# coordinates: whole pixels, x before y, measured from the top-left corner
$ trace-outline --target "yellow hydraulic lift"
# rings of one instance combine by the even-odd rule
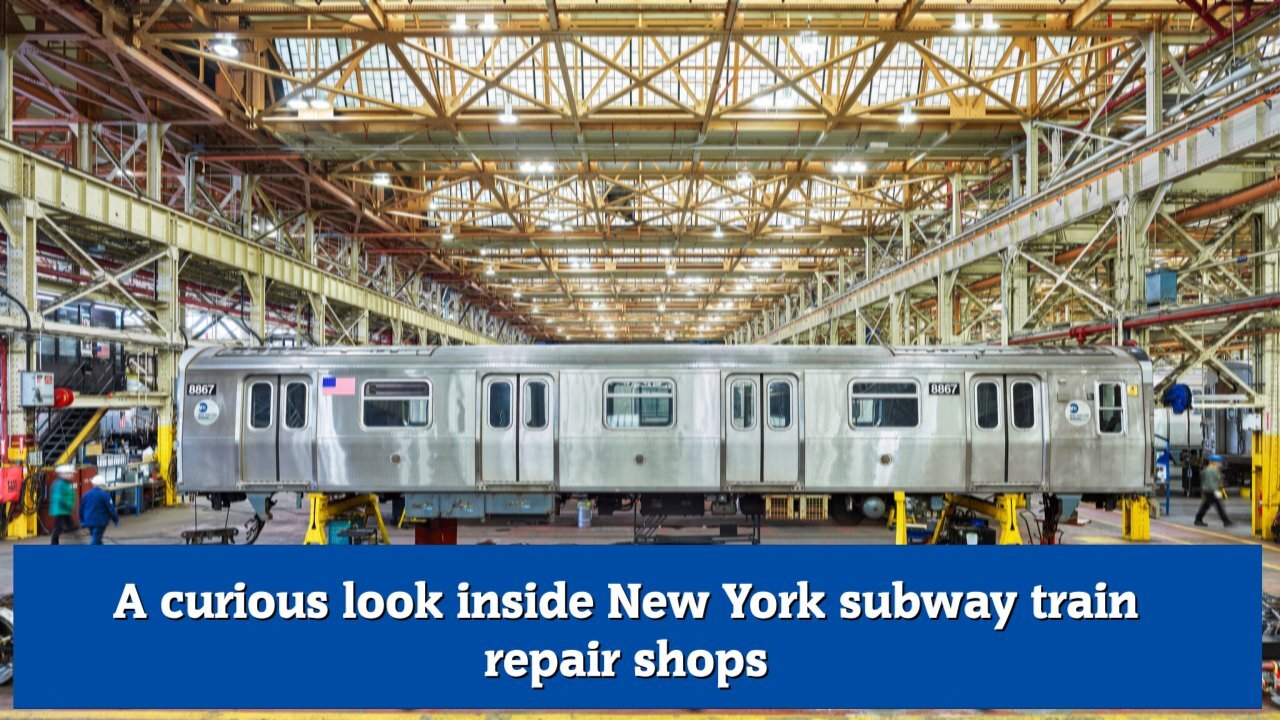
[[[376,522],[378,544],[390,544],[389,536],[382,518],[376,494],[363,494],[336,500],[322,493],[309,493],[310,513],[308,528],[304,538],[304,545],[329,545],[328,526],[331,522],[347,518],[361,518],[367,524],[370,517]]]

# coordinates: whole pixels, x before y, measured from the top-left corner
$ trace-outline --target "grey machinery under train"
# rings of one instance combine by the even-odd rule
[[[180,373],[179,491],[208,495],[218,504],[248,497],[260,511],[265,498],[276,492],[375,493],[402,501],[410,518],[480,518],[492,515],[548,515],[565,496],[591,497],[605,513],[633,501],[673,515],[679,506],[701,514],[707,498],[717,508],[758,508],[765,493],[831,495],[833,513],[901,491],[924,494],[1062,493],[1109,497],[1147,493],[1152,485],[1152,364],[1137,348],[939,348],[616,345],[576,346],[200,349],[185,353]]]

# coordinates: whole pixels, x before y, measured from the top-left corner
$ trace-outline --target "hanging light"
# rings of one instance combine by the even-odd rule
[[[240,57],[240,50],[232,41],[229,37],[218,37],[211,46],[212,51],[220,57],[227,59],[234,59]]]
[[[849,171],[854,174],[861,174],[867,171],[867,166],[865,162],[861,161],[855,161],[850,164]]]
[[[744,169],[737,175],[737,182],[740,188],[748,187],[752,184],[754,179],[752,174]]]
[[[486,276],[495,276],[495,269],[493,265],[488,265],[485,272]]]
[[[441,236],[442,241],[447,242],[454,240],[455,236],[451,228],[445,228],[445,229]]]
[[[379,187],[388,187],[391,183],[391,179],[388,173],[380,172],[374,175],[372,179],[372,184]]]
[[[479,30],[483,32],[492,32],[498,29],[494,19],[494,14],[490,13],[485,13],[483,17],[483,22],[478,27]]]
[[[430,211],[434,211],[438,209],[438,202],[433,198],[428,201],[428,208]]]
[[[848,171],[849,167],[847,162],[842,161],[836,161],[832,166],[832,172],[839,174],[844,174]]]
[[[327,109],[331,107],[329,102],[327,99],[319,97],[314,97],[309,99],[309,104],[312,109],[321,110]]]
[[[455,21],[451,27],[452,30],[457,31],[466,31],[468,27],[465,13],[457,13]]]
[[[305,97],[293,97],[288,100],[286,104],[289,109],[297,111],[303,110],[309,108],[309,100]]]
[[[1000,26],[994,17],[994,13],[985,13],[983,19],[982,30],[987,31],[993,31],[999,29]]]
[[[557,232],[557,233],[565,231],[565,227],[561,222],[557,222],[552,224],[550,228],[552,232]]]
[[[913,105],[910,102],[903,106],[903,111],[899,118],[899,124],[908,125],[915,123],[918,118],[913,109]]]
[[[544,161],[538,164],[538,171],[543,174],[547,174],[554,171],[554,166],[552,162]]]
[[[666,307],[665,303],[659,303],[657,307],[658,310],[661,314],[661,312],[665,312]]]
[[[961,32],[969,32],[972,28],[968,15],[964,13],[960,13],[955,16],[954,30]]]
[[[512,104],[507,103],[503,114],[499,116],[499,121],[503,124],[512,125],[518,123],[518,118],[514,113]]]
[[[517,299],[521,298],[522,296],[522,292],[518,288],[513,291],[513,297]]]
[[[674,265],[668,265],[666,269],[666,276],[673,276],[677,273]]]
[[[721,226],[717,226],[712,235],[716,238],[723,238],[723,231]]]
[[[537,165],[532,162],[527,161],[519,163],[519,167],[520,171],[526,175],[534,173],[537,169]]]

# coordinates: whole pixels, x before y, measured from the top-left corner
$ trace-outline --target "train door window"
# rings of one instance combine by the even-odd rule
[[[529,429],[541,429],[547,426],[548,418],[548,387],[546,382],[539,380],[533,380],[526,383],[524,389],[523,418],[524,426]]]
[[[792,421],[792,384],[784,380],[775,380],[770,382],[768,386],[769,414],[768,422],[770,429],[783,430],[790,428]]]
[[[1100,433],[1110,434],[1121,433],[1124,427],[1124,386],[1120,383],[1099,383],[1097,387],[1098,429]]]
[[[1035,387],[1029,382],[1014,382],[1011,388],[1011,421],[1014,428],[1019,430],[1032,429],[1035,425]]]
[[[254,429],[264,429],[270,427],[273,414],[273,403],[274,389],[270,383],[260,382],[251,385],[249,396],[249,426]]]
[[[491,383],[489,387],[488,410],[488,425],[494,429],[505,429],[511,425],[512,386],[510,382],[505,380]]]
[[[307,423],[307,384],[299,382],[291,382],[286,385],[284,401],[284,421],[286,429],[300,429],[305,427]]]
[[[755,397],[757,390],[756,382],[749,380],[737,380],[731,384],[731,425],[734,430],[749,430],[755,427],[757,402]]]
[[[369,381],[363,385],[362,412],[362,424],[368,428],[420,428],[429,426],[431,413],[431,384],[424,381]]]
[[[977,424],[980,429],[990,430],[998,427],[1000,410],[999,387],[996,382],[984,381],[976,384],[975,399],[975,405]]]
[[[914,381],[883,381],[877,382],[855,381],[850,384],[850,423],[855,428],[911,428],[918,426],[919,416],[918,387]]]
[[[605,427],[616,429],[641,428],[667,428],[674,426],[674,407],[675,387],[673,382],[668,380],[608,380],[605,385]]]

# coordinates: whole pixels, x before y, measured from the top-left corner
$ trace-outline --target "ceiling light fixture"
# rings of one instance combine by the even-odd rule
[[[514,113],[512,104],[507,103],[503,114],[499,116],[499,122],[503,124],[512,125],[518,123],[519,119]]]
[[[849,167],[847,163],[843,161],[836,161],[832,166],[832,171],[836,174],[844,174],[848,171]]]
[[[964,13],[960,13],[955,16],[955,22],[953,26],[954,29],[959,32],[967,32],[971,30],[972,26],[969,20],[968,15]]]
[[[901,125],[909,125],[915,123],[918,118],[913,109],[913,105],[910,102],[903,106],[903,111],[898,120]]]
[[[441,238],[443,241],[448,242],[454,240],[455,236],[451,228],[445,228],[444,232],[442,233]]]
[[[312,109],[321,110],[327,109],[331,107],[329,102],[326,98],[314,97],[309,100],[309,104]]]
[[[982,26],[982,30],[987,31],[992,31],[997,30],[1001,27],[994,17],[994,14],[990,13],[986,13],[984,16]]]
[[[849,167],[849,171],[854,174],[860,174],[866,172],[867,166],[865,162],[861,161],[853,161]]]
[[[215,40],[211,47],[212,51],[220,57],[227,59],[234,59],[240,57],[240,50],[229,37],[220,37]]]
[[[483,32],[492,32],[497,30],[498,28],[495,22],[494,14],[490,13],[486,13],[483,17],[483,22],[478,27],[479,30]]]
[[[486,276],[495,276],[495,269],[492,265],[488,265],[485,272]]]
[[[388,187],[391,183],[391,179],[388,173],[380,172],[374,175],[372,179],[372,184],[381,187]]]
[[[518,288],[513,291],[513,297],[517,299],[521,298],[522,297],[522,293]]]
[[[554,171],[554,165],[550,162],[543,161],[538,166],[538,171],[543,174],[547,174]]]
[[[305,97],[293,97],[288,100],[286,104],[289,109],[297,111],[303,110],[309,108],[309,100]]]
[[[717,226],[712,234],[716,238],[723,238],[723,231],[721,227]]]
[[[519,164],[519,168],[521,172],[527,175],[536,172],[537,166],[535,163],[526,161]]]
[[[468,30],[468,27],[465,13],[457,13],[455,21],[451,27],[452,30],[461,32]]]

